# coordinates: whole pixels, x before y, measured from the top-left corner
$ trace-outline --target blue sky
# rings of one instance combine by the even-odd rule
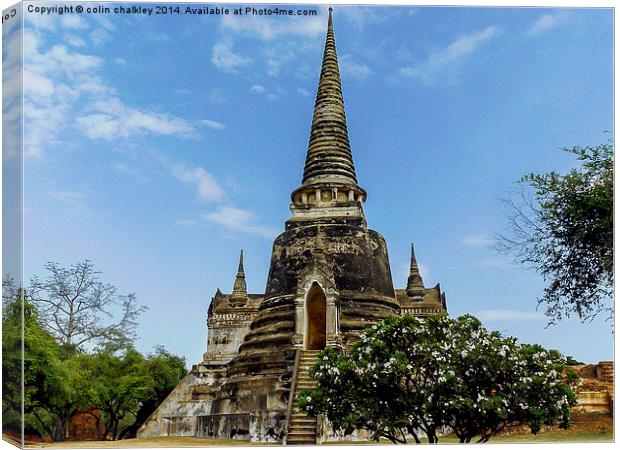
[[[103,278],[125,292],[133,292],[149,309],[140,319],[138,349],[148,352],[158,343],[196,363],[206,349],[206,310],[216,288],[231,291],[240,248],[245,250],[248,289],[264,293],[272,242],[289,216],[290,191],[300,184],[326,25],[326,7],[310,6],[318,11],[317,17],[74,15],[26,15],[25,64],[26,153],[25,158],[25,274],[41,273],[46,260],[71,264],[88,257],[103,273]],[[549,329],[535,302],[545,285],[536,274],[515,266],[492,249],[492,236],[506,227],[505,211],[498,199],[514,188],[514,181],[527,172],[566,171],[576,162],[559,147],[603,143],[613,128],[612,10],[598,9],[335,7],[335,30],[352,147],[360,185],[369,192],[365,210],[369,225],[387,239],[395,287],[406,285],[409,242],[413,241],[427,287],[441,281],[451,315],[474,313],[489,327],[591,362],[613,358],[613,339],[609,324],[601,320],[585,325],[571,319]]]

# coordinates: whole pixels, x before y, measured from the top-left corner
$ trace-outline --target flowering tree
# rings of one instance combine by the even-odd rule
[[[300,393],[300,404],[312,415],[324,413],[334,429],[347,434],[361,428],[371,431],[374,439],[386,438],[395,443],[404,443],[412,439],[418,444],[425,435],[429,443],[436,443],[444,432],[453,431],[462,443],[476,438],[483,443],[510,424],[527,424],[535,435],[543,425],[559,424],[563,429],[568,427],[571,406],[576,403],[576,398],[569,384],[562,379],[562,371],[565,360],[558,352],[544,349],[538,345],[522,345],[514,338],[487,331],[476,318],[467,315],[453,320],[444,314],[423,319],[407,316],[390,318],[362,332],[359,341],[347,352],[325,349],[310,374],[318,381],[318,388]]]

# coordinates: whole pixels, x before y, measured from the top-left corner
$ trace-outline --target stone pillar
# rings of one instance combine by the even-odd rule
[[[337,346],[338,325],[337,327],[338,318],[337,320],[338,314],[335,296],[333,295],[326,295],[326,346],[328,347]]]
[[[293,335],[292,342],[293,346],[295,347],[304,348],[305,321],[305,314],[304,310],[305,306],[305,296],[299,296],[294,300],[295,308],[295,334]]]

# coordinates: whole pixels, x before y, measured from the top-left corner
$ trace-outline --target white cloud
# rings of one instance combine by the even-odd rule
[[[561,11],[551,14],[546,14],[538,18],[526,32],[528,34],[533,36],[540,35],[552,28],[556,27],[566,21],[567,17],[567,13],[565,11]]]
[[[263,93],[265,92],[265,88],[263,86],[259,85],[254,85],[251,87],[251,91],[255,93]]]
[[[98,70],[104,63],[102,59],[94,56],[78,53],[68,49],[63,45],[54,45],[46,52],[39,52],[40,40],[36,34],[29,33],[25,33],[24,40],[24,52],[27,56],[27,68],[33,72],[42,74],[57,75],[63,74],[70,78],[74,78],[89,72]]]
[[[31,14],[25,14],[25,20],[26,24],[36,30],[55,31],[57,18],[59,16],[53,15]]]
[[[55,89],[53,81],[46,77],[39,75],[25,69],[24,74],[24,84],[31,93],[35,96],[41,96],[47,98],[51,97],[54,93]]]
[[[388,8],[384,8],[379,12],[376,7],[348,6],[350,7],[339,8],[339,13],[341,13],[347,21],[354,23],[358,28],[363,29],[368,24],[381,22],[386,20],[386,15]]]
[[[126,64],[126,60],[122,58],[116,58],[115,57],[114,62],[120,65],[124,65]]]
[[[101,45],[111,40],[112,38],[112,34],[106,30],[104,29],[96,29],[90,34],[90,38],[94,45]]]
[[[194,185],[197,189],[199,197],[206,200],[215,201],[222,201],[225,197],[225,193],[213,176],[201,167],[188,168],[181,164],[175,164],[172,168],[172,172],[175,177],[181,181]]]
[[[225,124],[223,124],[219,122],[211,120],[201,120],[197,122],[201,125],[203,125],[216,130],[220,130],[225,128]]]
[[[64,126],[73,104],[80,96],[79,92],[62,83],[56,83],[48,77],[26,70],[23,75],[24,79],[24,148],[27,156],[37,156],[43,154],[45,146],[59,143],[60,128]]]
[[[483,321],[522,321],[526,320],[529,321],[544,321],[548,319],[545,316],[536,312],[502,309],[488,309],[477,311],[471,314]]]
[[[487,258],[475,264],[474,263],[474,267],[479,268],[504,269],[502,268],[514,268],[514,264],[509,261],[498,258]]]
[[[223,225],[228,228],[248,234],[257,235],[271,238],[277,234],[277,230],[268,226],[257,224],[254,216],[251,212],[231,206],[222,206],[215,211],[202,216],[206,221]]]
[[[113,140],[148,133],[160,135],[176,135],[182,137],[194,137],[198,134],[195,126],[187,120],[147,108],[139,108],[128,105],[121,101],[116,90],[99,75],[104,63],[102,59],[92,55],[85,54],[64,45],[55,45],[50,48],[43,50],[41,31],[26,29],[24,36],[24,49],[28,71],[24,71],[25,139],[25,147],[29,155],[39,155],[44,153],[45,147],[61,144],[60,137],[68,134],[63,130],[74,127],[91,139]],[[122,64],[124,60],[117,58],[116,63]]]
[[[174,222],[174,225],[178,226],[187,227],[192,227],[196,225],[196,221],[193,219],[179,219]]]
[[[148,133],[163,135],[177,135],[181,137],[192,137],[196,135],[194,126],[184,119],[176,117],[163,113],[138,109],[126,105],[116,98],[112,98],[105,100],[97,100],[91,107],[97,112],[79,116],[76,120],[77,125],[89,138],[96,139],[113,140],[119,137],[128,138],[137,134]]]
[[[61,23],[62,27],[69,29],[80,30],[89,28],[87,22],[83,18],[78,15],[70,14],[63,14],[61,17]]]
[[[116,27],[113,21],[104,15],[102,14],[95,14],[91,16],[101,27],[108,31],[112,31],[116,30]]]
[[[114,169],[120,172],[137,178],[144,179],[142,172],[138,169],[121,162],[116,162],[114,165]]]
[[[345,54],[340,57],[340,66],[343,74],[348,75],[355,78],[365,78],[370,75],[372,71],[369,66],[365,65],[365,64],[354,61],[351,55]]]
[[[297,88],[297,93],[300,95],[305,97],[310,96],[310,92],[307,89],[303,88]]]
[[[233,51],[233,44],[232,40],[226,38],[218,43],[212,48],[212,57],[211,59],[215,66],[224,71],[229,72],[236,73],[239,68],[247,66],[253,62],[253,59],[240,54]]]
[[[321,35],[325,32],[326,24],[326,15],[319,15],[310,17],[304,16],[290,16],[283,20],[279,17],[251,16],[226,15],[222,17],[221,25],[224,30],[232,31],[235,34],[243,34],[256,36],[263,40],[270,40],[283,35],[289,35],[307,37],[313,37]]]
[[[477,31],[460,37],[443,49],[433,52],[425,62],[419,65],[405,67],[400,70],[401,75],[408,78],[419,78],[424,82],[428,84],[432,84],[436,75],[441,72],[449,66],[460,60],[464,57],[472,53],[482,44],[497,35],[499,31],[498,27],[493,26],[489,26],[481,31]]]
[[[286,40],[282,42],[273,43],[263,48],[262,51],[263,56],[261,60],[265,61],[266,68],[266,73],[270,76],[279,76],[282,66],[286,63],[295,59],[299,54],[303,46],[295,41]]]
[[[214,88],[209,91],[208,98],[208,100],[212,103],[216,104],[220,104],[224,103],[227,99],[225,95],[222,90],[217,88]]]
[[[74,206],[77,205],[81,205],[85,197],[84,193],[75,191],[51,191],[50,193],[53,197],[62,202],[68,205]]]
[[[159,32],[148,31],[143,35],[146,40],[154,42],[171,42],[172,40],[167,34]]]
[[[85,46],[86,42],[81,37],[74,35],[66,35],[65,38],[65,42],[70,45],[80,48]]]
[[[460,242],[461,244],[469,246],[486,246],[492,244],[493,240],[488,237],[484,235],[476,234],[478,235],[469,235],[462,238]]]

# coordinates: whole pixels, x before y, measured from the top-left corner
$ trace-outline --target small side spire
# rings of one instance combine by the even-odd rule
[[[419,269],[415,254],[413,243],[411,243],[411,252],[410,271],[408,279],[407,287],[406,291],[408,296],[413,297],[423,297],[425,288]]]
[[[247,302],[248,298],[247,291],[247,287],[245,277],[243,262],[243,250],[241,250],[240,255],[238,270],[234,284],[233,291],[231,295],[230,300],[231,305],[236,306],[244,306]]]

